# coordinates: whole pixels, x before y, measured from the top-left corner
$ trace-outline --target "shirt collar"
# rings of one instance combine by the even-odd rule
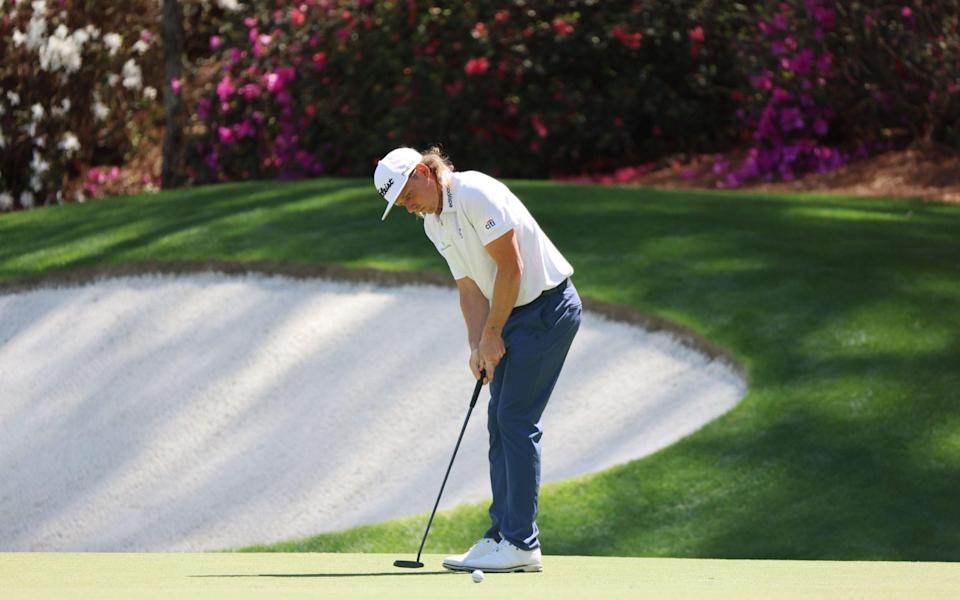
[[[458,200],[453,188],[453,181],[451,177],[450,185],[444,186],[442,192],[443,210],[441,214],[448,212],[456,212],[458,207]]]
[[[453,177],[451,177],[450,184],[449,186],[444,186],[441,192],[442,196],[443,208],[442,212],[438,215],[436,214],[432,215],[437,222],[442,224],[442,217],[445,215],[457,212],[459,204],[458,196],[453,188],[455,181]]]

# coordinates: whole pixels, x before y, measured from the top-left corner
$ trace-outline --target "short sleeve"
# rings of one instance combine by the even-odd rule
[[[516,223],[509,209],[509,191],[498,186],[483,186],[485,187],[473,189],[464,205],[469,221],[474,228],[481,242],[485,246],[509,231],[515,228]]]

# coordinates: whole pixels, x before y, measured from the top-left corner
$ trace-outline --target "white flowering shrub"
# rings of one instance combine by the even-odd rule
[[[162,89],[162,51],[158,40],[160,3],[153,0],[134,0],[122,3],[104,2],[68,3],[40,0],[0,1],[0,211],[81,200],[96,194],[97,176],[81,180],[81,175],[93,166],[122,164],[124,154],[135,142],[141,128],[161,111],[158,89]]]

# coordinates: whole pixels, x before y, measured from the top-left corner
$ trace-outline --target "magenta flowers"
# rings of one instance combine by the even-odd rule
[[[232,79],[227,75],[221,79],[216,88],[216,92],[221,102],[227,102],[233,94],[235,90]]]
[[[830,120],[834,115],[826,92],[827,82],[833,75],[833,55],[823,41],[822,31],[834,28],[836,15],[828,0],[805,0],[801,9],[790,3],[780,3],[772,14],[758,22],[759,39],[753,40],[763,69],[748,78],[753,91],[745,105],[738,113],[751,134],[752,146],[741,164],[726,171],[720,187],[737,187],[746,181],[757,179],[777,179],[790,180],[805,172],[829,170],[843,164],[843,155],[826,140],[831,131]],[[767,60],[763,61],[763,49],[767,52]]]

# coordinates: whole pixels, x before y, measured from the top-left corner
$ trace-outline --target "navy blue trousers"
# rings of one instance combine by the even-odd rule
[[[573,283],[568,280],[566,284],[528,304],[514,309],[505,324],[502,335],[507,352],[496,367],[490,386],[488,415],[490,479],[493,499],[489,509],[491,527],[483,536],[497,540],[504,538],[519,548],[531,550],[540,546],[536,521],[541,469],[541,416],[557,381],[571,344],[579,328],[582,309],[581,302]]]

